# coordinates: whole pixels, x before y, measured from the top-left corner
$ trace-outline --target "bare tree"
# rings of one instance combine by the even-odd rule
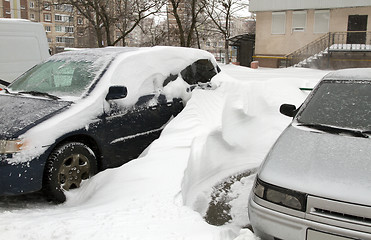
[[[85,18],[86,18],[94,30],[97,40],[98,47],[103,47],[103,37],[104,27],[109,25],[109,23],[105,23],[104,15],[108,16],[108,14],[104,12],[109,9],[108,4],[109,0],[61,0],[59,4],[70,4],[76,8],[79,13]]]
[[[149,17],[142,21],[139,26],[142,36],[139,38],[140,40],[139,46],[147,47],[152,46],[162,45],[166,45],[167,39],[167,28],[166,21],[161,20],[157,20],[153,17]]]
[[[180,46],[187,47],[191,47],[195,39],[195,33],[198,20],[199,22],[199,17],[203,10],[205,6],[203,1],[199,0],[169,0],[169,10],[168,16],[170,15],[174,17],[177,25],[172,25],[173,29],[169,29],[169,34],[178,36],[179,40]]]
[[[122,40],[125,46],[125,39],[129,33],[130,33],[146,18],[159,12],[164,4],[164,0],[116,0],[116,6],[117,11],[116,16],[116,27],[120,32],[120,36],[117,37],[113,43],[113,45],[117,44],[118,42]]]
[[[219,32],[223,36],[224,40],[225,64],[229,64],[230,60],[229,59],[229,40],[228,40],[231,36],[231,25],[234,15],[239,11],[247,7],[249,5],[243,0],[202,0],[205,1],[205,9],[208,15],[215,26],[215,30]]]
[[[106,40],[106,45],[112,46],[123,40],[125,46],[125,37],[145,18],[159,11],[164,4],[163,0],[59,0],[63,3],[71,4],[73,6],[81,13],[81,15],[87,19],[94,30],[99,48],[104,46],[103,40]],[[116,30],[120,31],[120,35],[115,34]]]

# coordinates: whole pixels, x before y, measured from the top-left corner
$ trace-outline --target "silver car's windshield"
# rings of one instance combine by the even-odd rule
[[[59,97],[67,97],[65,96],[80,97],[92,83],[98,73],[94,68],[92,62],[82,61],[76,61],[50,60],[35,67],[27,72],[19,78],[8,87],[12,92],[37,93],[45,93]]]
[[[297,118],[298,122],[302,124],[323,125],[332,126],[345,129],[354,129],[362,131],[371,131],[371,81],[324,81],[319,87]]]

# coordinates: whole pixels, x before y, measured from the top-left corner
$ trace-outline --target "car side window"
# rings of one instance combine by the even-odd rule
[[[184,80],[189,84],[191,85],[199,83],[205,83],[210,81],[212,77],[213,77],[218,73],[217,70],[210,60],[206,59],[201,59],[197,61],[190,65],[182,71],[181,70],[181,75]]]

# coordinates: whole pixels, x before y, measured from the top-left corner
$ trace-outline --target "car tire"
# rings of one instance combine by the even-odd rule
[[[54,149],[50,155],[46,164],[44,175],[44,190],[48,200],[59,203],[65,202],[66,198],[64,192],[75,188],[79,188],[82,181],[87,179],[97,173],[97,162],[95,154],[89,147],[82,143],[76,142],[68,142]]]

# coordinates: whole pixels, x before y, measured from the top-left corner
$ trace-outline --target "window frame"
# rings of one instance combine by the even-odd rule
[[[306,10],[301,10],[303,11],[293,11],[292,16],[292,32],[305,32],[307,27],[307,15],[308,15]],[[298,16],[303,16],[305,17],[304,21],[304,25],[303,23],[302,25],[300,21],[303,19],[299,19]],[[294,17],[297,16],[296,18]]]
[[[329,32],[330,22],[330,10],[315,10],[314,13],[314,19],[313,32],[316,33],[325,33]],[[320,15],[318,14],[327,14],[327,24],[326,28],[327,30],[322,31],[317,29],[319,28],[317,24],[318,20],[316,16]],[[322,17],[321,19],[323,19]]]
[[[271,34],[274,35],[282,35],[286,34],[286,12],[279,11],[281,12],[272,12],[271,30]],[[278,27],[273,24],[278,21],[276,20],[281,20],[283,25],[280,29],[282,31],[279,31],[274,27]],[[277,17],[282,16],[283,16],[283,19],[281,19],[277,18]],[[276,16],[276,18],[274,17]]]
[[[52,18],[50,13],[44,13],[44,21],[47,22],[51,22],[52,21],[51,17]]]

